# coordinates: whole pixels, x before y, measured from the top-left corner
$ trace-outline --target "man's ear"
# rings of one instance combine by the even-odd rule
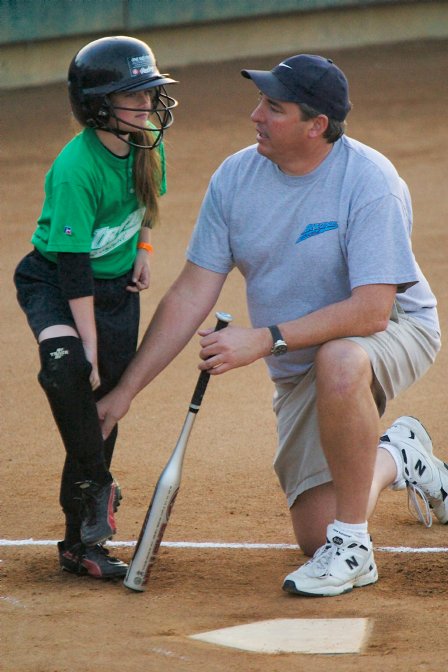
[[[324,134],[327,129],[329,124],[329,120],[327,116],[323,114],[319,114],[318,116],[313,118],[313,124],[309,131],[309,137],[316,138]]]

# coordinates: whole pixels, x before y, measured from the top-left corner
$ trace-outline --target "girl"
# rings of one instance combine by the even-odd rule
[[[173,123],[172,109],[178,103],[166,93],[165,86],[176,81],[159,73],[153,53],[145,43],[133,38],[120,36],[95,40],[80,50],[73,59],[68,72],[69,97],[74,116],[84,128],[59,154],[46,177],[44,206],[32,239],[34,249],[19,263],[14,276],[19,303],[38,342],[41,367],[38,379],[47,397],[66,450],[66,457],[61,480],[60,501],[66,520],[65,539],[57,544],[61,569],[80,575],[87,574],[99,578],[123,577],[128,565],[107,553],[102,544],[116,532],[114,515],[121,498],[120,488],[109,472],[117,431],[103,442],[95,403],[114,387],[136,350],[139,324],[139,292],[149,286],[150,231],[158,216],[157,198],[166,190],[164,154],[162,140],[164,130]]]

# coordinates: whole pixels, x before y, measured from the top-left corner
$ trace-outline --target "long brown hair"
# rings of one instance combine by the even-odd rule
[[[159,196],[162,177],[162,170],[160,154],[157,148],[150,150],[137,147],[135,151],[134,172],[134,179],[137,197],[140,203],[146,209],[141,226],[152,228],[157,224],[159,216],[158,200]],[[149,131],[139,131],[131,134],[132,140],[138,144],[145,145],[154,142],[153,134]]]
[[[134,170],[134,181],[137,198],[141,206],[145,207],[145,213],[141,225],[144,227],[152,228],[158,223],[159,215],[158,199],[159,197],[162,178],[162,168],[160,154],[157,148],[150,150],[136,147],[135,151]],[[153,144],[155,140],[154,135],[151,131],[138,131],[130,134],[132,140],[135,144],[147,146]],[[76,134],[81,129],[88,127],[81,125],[73,116],[71,120],[73,130]],[[104,130],[99,127],[98,130]]]

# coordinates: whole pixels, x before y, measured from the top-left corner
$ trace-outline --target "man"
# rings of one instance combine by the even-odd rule
[[[233,327],[217,332],[201,330],[200,368],[216,376],[264,357],[275,385],[274,407],[278,424],[278,448],[274,465],[287,499],[298,544],[311,559],[286,578],[282,588],[294,594],[333,596],[376,582],[377,573],[367,521],[383,488],[409,489],[422,495],[442,524],[448,521],[448,469],[433,454],[430,436],[416,418],[400,417],[380,440],[379,420],[387,402],[420,378],[434,361],[441,344],[435,299],[414,257],[410,240],[412,218],[409,191],[390,162],[376,151],[344,135],[346,117],[351,107],[346,77],[331,60],[318,56],[301,54],[287,59],[269,71],[241,71],[260,89],[259,102],[252,115],[258,142],[228,158],[213,175],[188,249],[186,265],[157,308],[137,354],[114,391],[98,404],[105,435],[128,409],[133,398],[178,354],[213,308],[228,273],[236,266],[245,277],[252,329]],[[429,507],[422,521],[430,525]]]

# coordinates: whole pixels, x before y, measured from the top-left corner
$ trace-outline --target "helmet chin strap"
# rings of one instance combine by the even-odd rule
[[[106,125],[106,122],[98,124],[99,129],[113,134],[124,143],[137,148],[146,149],[153,149],[159,145],[162,140],[164,131],[171,126],[174,120],[171,110],[178,105],[178,101],[163,92],[157,96],[156,102],[158,103],[162,98],[162,107],[150,108],[134,108],[115,106],[107,99],[105,100],[108,110],[100,111],[98,117],[107,116],[107,122],[111,117],[117,121],[127,125],[139,131],[147,132],[152,135],[157,136],[154,142],[150,144],[140,144],[122,136],[128,135],[133,131],[125,131]],[[125,121],[116,114],[116,110],[122,110],[140,112],[148,112],[152,115],[156,116],[158,120],[158,126],[142,126]]]
[[[142,144],[135,142],[128,137],[123,137],[130,135],[131,131],[124,131],[117,128],[115,129],[109,126],[102,127],[98,127],[98,129],[115,135],[118,139],[130,146],[143,149],[148,149],[150,150],[156,148],[160,143],[163,137],[163,129],[143,127],[128,123],[128,125],[140,131],[147,132],[157,136],[154,142],[147,144]],[[112,114],[111,116],[118,121],[123,121],[118,117]]]

